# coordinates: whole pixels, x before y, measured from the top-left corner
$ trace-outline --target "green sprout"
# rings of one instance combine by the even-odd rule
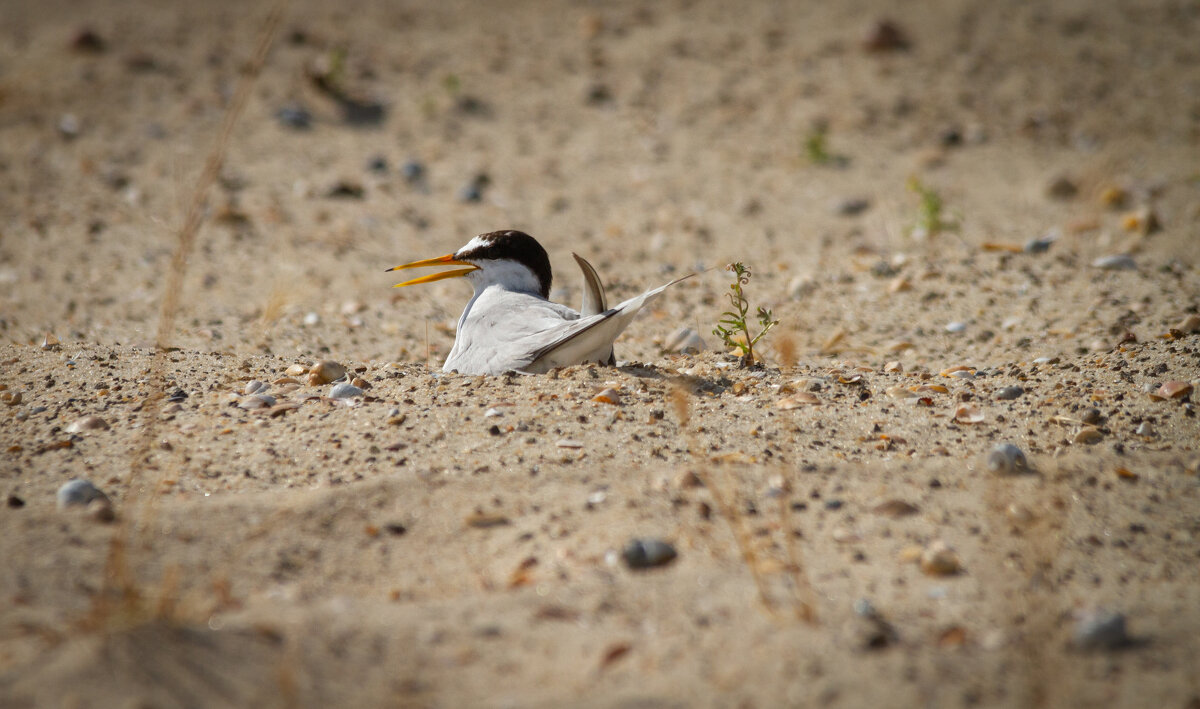
[[[831,151],[828,138],[829,131],[827,121],[819,120],[813,123],[804,139],[804,153],[809,163],[820,166],[846,167],[850,161],[848,157]]]
[[[958,227],[957,221],[944,216],[942,197],[934,190],[926,186],[915,177],[910,177],[907,184],[909,189],[918,195],[919,203],[916,223],[910,230],[910,235],[921,240],[934,236],[944,231],[955,231]]]
[[[828,164],[834,160],[834,156],[829,152],[828,148],[827,133],[823,127],[818,126],[809,133],[805,140],[805,150],[808,160],[812,163],[818,165],[824,165]]]
[[[745,296],[743,288],[748,282],[751,276],[751,268],[739,262],[726,265],[726,270],[734,274],[735,278],[730,287],[731,292],[727,294],[733,309],[723,313],[718,325],[712,332],[721,339],[729,348],[735,348],[741,352],[741,363],[743,367],[753,365],[756,361],[752,348],[780,321],[773,319],[772,311],[761,306],[757,308],[756,317],[761,328],[757,335],[751,335],[747,317],[751,305]]]

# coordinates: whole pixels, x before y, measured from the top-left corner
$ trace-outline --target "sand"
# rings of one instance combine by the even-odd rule
[[[1200,8],[1193,3],[808,3],[290,3],[227,142],[218,140],[270,8],[231,2],[8,2],[0,28],[0,478],[0,706],[622,706],[1200,706],[1200,438],[1189,386],[1200,386],[1200,251]],[[454,251],[475,234],[505,227],[533,233],[552,256],[555,299],[578,307],[582,279],[569,253],[588,257],[617,301],[687,273],[617,340],[618,368],[581,365],[539,376],[472,377],[439,371],[470,289],[455,280],[393,291],[392,265]],[[711,331],[726,308],[732,260],[752,266],[746,297],[779,320],[746,368]],[[182,269],[174,323],[157,339],[174,253],[214,145],[225,155]],[[364,394],[339,400],[307,371],[322,360],[342,364]],[[59,510],[55,492],[71,478],[89,479],[112,504]],[[677,556],[656,568],[632,569],[621,553],[632,540],[663,540]],[[1006,442],[1024,452],[1026,469],[993,471],[988,452]],[[702,338],[705,351],[681,353],[669,345],[682,327]],[[1125,619],[1125,634],[1087,631],[1105,613]]]

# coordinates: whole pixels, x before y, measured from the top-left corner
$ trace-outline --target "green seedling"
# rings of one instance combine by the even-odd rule
[[[846,156],[831,152],[828,139],[828,128],[824,122],[817,122],[812,127],[804,140],[804,153],[809,163],[819,166],[845,167],[850,161]]]
[[[729,348],[735,348],[741,352],[741,366],[750,366],[756,362],[753,347],[780,321],[773,319],[771,310],[759,306],[755,314],[761,330],[753,336],[746,316],[750,313],[750,304],[744,293],[743,287],[747,284],[751,276],[751,268],[739,262],[727,265],[726,270],[734,274],[735,278],[730,287],[731,292],[726,294],[730,301],[732,309],[723,313],[718,325],[712,332],[721,339]]]
[[[936,235],[944,231],[956,231],[958,226],[956,221],[945,216],[943,212],[943,201],[940,195],[934,190],[926,186],[915,177],[910,177],[908,181],[908,188],[918,195],[919,202],[916,222],[910,230],[910,236],[922,240]]]
[[[808,134],[805,140],[805,152],[808,159],[811,163],[818,165],[825,165],[830,163],[834,160],[834,156],[829,152],[827,142],[827,134],[823,128],[817,128]]]

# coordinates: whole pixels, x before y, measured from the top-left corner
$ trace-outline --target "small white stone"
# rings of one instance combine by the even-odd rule
[[[329,394],[330,398],[340,399],[341,398],[350,398],[364,395],[364,390],[347,382],[342,382],[333,386]]]
[[[99,416],[89,415],[76,420],[67,426],[65,430],[68,433],[78,433],[88,431],[105,430],[109,428],[109,424]]]
[[[107,496],[89,481],[79,478],[68,481],[59,488],[56,495],[58,509],[63,510],[67,508],[76,506],[85,507],[94,500],[108,500]]]

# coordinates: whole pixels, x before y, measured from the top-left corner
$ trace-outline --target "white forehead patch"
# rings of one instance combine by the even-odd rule
[[[482,238],[482,236],[474,236],[469,242],[459,249],[457,253],[465,253],[488,245],[490,242]]]

